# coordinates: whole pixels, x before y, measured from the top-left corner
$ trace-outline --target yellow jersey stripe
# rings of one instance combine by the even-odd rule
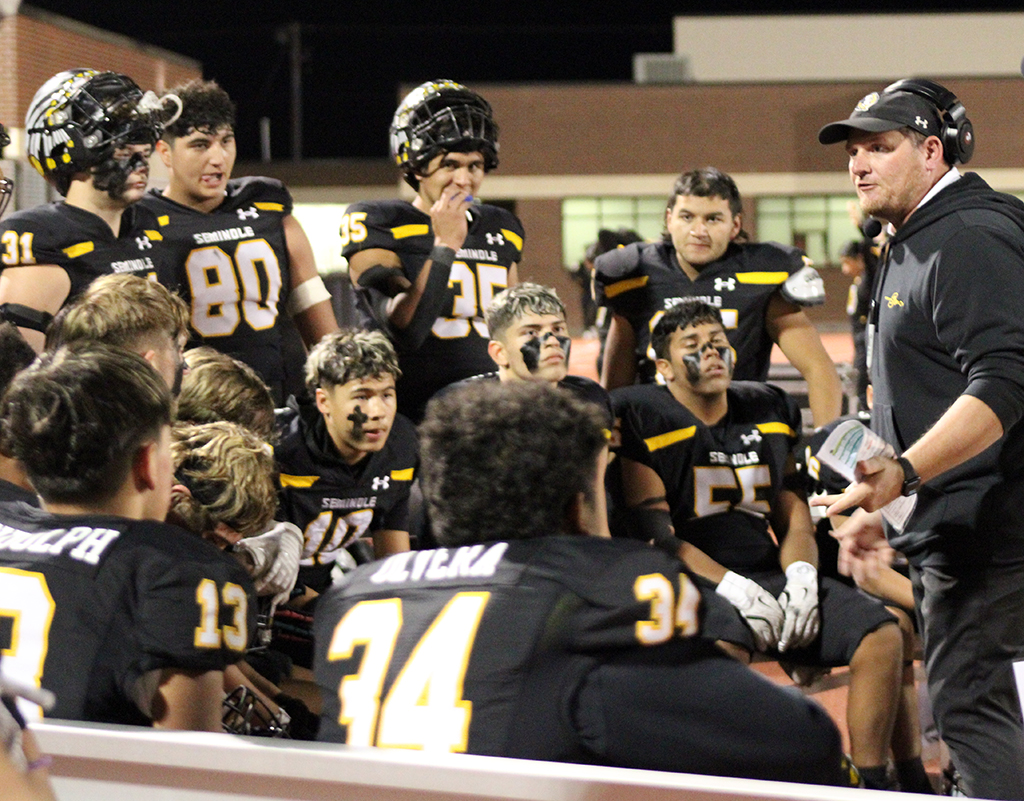
[[[284,205],[280,203],[270,202],[254,202],[254,206],[260,210],[267,211],[284,212]]]
[[[413,480],[414,474],[414,468],[410,467],[410,468],[399,470],[392,470],[390,474],[390,478],[397,481],[409,481]]]
[[[792,437],[796,435],[796,433],[791,427],[784,423],[780,422],[775,422],[771,423],[758,424],[756,427],[761,433],[770,434],[784,434]]]
[[[149,237],[152,241],[162,241],[163,239],[162,235],[159,231],[153,230],[144,230],[145,235]]]
[[[516,248],[521,251],[523,246],[523,239],[516,233],[507,229],[500,229],[505,238],[515,245]]]
[[[160,215],[157,219],[159,225],[163,227],[169,224],[170,220],[169,215]]]
[[[429,232],[429,226],[426,224],[408,224],[406,225],[398,226],[391,229],[391,233],[395,239],[401,239],[414,236],[427,235]]]
[[[282,488],[292,487],[299,488],[309,488],[319,480],[319,476],[297,476],[280,473],[279,476],[279,481]]]
[[[76,258],[91,252],[95,251],[95,244],[91,241],[80,242],[63,249],[63,252],[70,258]]]
[[[736,273],[736,277],[739,282],[743,284],[755,284],[762,285],[779,284],[785,282],[789,277],[789,273],[782,271],[774,271],[772,272],[756,272]]]
[[[649,276],[645,275],[636,278],[628,279],[611,284],[605,287],[604,292],[605,296],[610,298],[631,290],[642,287],[649,281]]]
[[[654,451],[691,438],[695,435],[696,430],[696,426],[691,426],[686,428],[680,429],[645,439],[644,441],[650,452]]]

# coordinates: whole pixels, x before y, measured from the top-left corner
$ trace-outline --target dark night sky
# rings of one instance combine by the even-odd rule
[[[823,2],[723,0],[715,4],[700,4],[692,0],[602,3],[555,0],[536,5],[494,0],[471,2],[341,2],[302,0],[239,0],[232,4],[138,0],[122,3],[100,0],[31,0],[29,4],[201,60],[206,77],[217,79],[239,106],[237,133],[241,159],[258,159],[258,118],[270,117],[276,159],[289,155],[289,57],[280,32],[290,22],[302,23],[303,65],[304,156],[312,158],[386,157],[387,128],[396,104],[398,86],[444,76],[465,83],[551,81],[630,81],[633,53],[672,51],[671,17],[688,14],[809,13],[822,10]],[[1011,10],[1008,3],[941,0],[922,3],[868,0],[843,12]]]

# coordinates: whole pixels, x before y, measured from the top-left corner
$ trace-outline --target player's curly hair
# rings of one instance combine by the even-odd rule
[[[198,424],[225,421],[240,425],[255,433],[265,442],[273,443],[276,437],[273,397],[266,385],[249,365],[209,347],[199,347],[187,351],[184,357],[188,370],[183,378],[177,406],[177,421]]]
[[[676,330],[682,330],[692,325],[707,323],[717,323],[724,326],[720,311],[715,307],[698,298],[691,297],[684,299],[663,314],[653,328],[651,336],[651,346],[658,359],[669,359],[669,353],[671,337]]]
[[[33,364],[15,377],[0,405],[0,442],[5,453],[21,461],[34,488],[46,502],[95,505],[109,499],[123,486],[140,447],[158,438],[162,426],[171,424],[172,402],[167,384],[143,357],[122,349],[98,343],[83,343],[43,353]]]
[[[47,331],[46,346],[48,350],[78,342],[100,342],[135,351],[151,337],[165,335],[175,339],[188,331],[189,309],[180,297],[159,283],[129,274],[109,274],[96,279],[56,318]]]
[[[526,313],[541,315],[560,315],[564,320],[566,313],[565,306],[558,297],[554,289],[532,282],[524,282],[504,290],[495,296],[485,312],[485,317],[491,339],[501,340],[509,328]]]
[[[162,138],[166,141],[171,142],[178,137],[190,135],[194,130],[211,135],[223,127],[234,128],[236,117],[236,106],[227,93],[214,81],[205,81],[196,79],[170,89],[167,93],[177,95],[182,105],[182,113],[175,122],[164,128]]]
[[[382,332],[353,329],[341,329],[322,338],[313,348],[307,358],[305,369],[306,384],[311,394],[319,387],[330,386],[340,386],[352,380],[391,374],[397,380],[401,375],[396,353],[391,343]]]
[[[277,510],[274,480],[274,462],[271,448],[253,432],[239,425],[221,421],[197,425],[175,425],[172,434],[172,452],[175,469],[175,479],[189,489],[191,497],[177,497],[171,509],[188,529],[200,535],[214,531],[218,523],[224,523],[245,538],[265,532]]]
[[[422,455],[422,487],[438,541],[446,546],[567,534],[567,515],[580,493],[593,503],[598,454],[606,445],[605,424],[596,405],[583,402],[565,390],[540,382],[474,382],[432,399],[420,429]]]

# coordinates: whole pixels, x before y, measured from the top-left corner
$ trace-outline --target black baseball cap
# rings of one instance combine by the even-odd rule
[[[882,132],[908,127],[926,136],[941,136],[942,124],[938,109],[923,96],[903,91],[892,91],[888,88],[880,92],[872,92],[860,100],[848,119],[831,123],[821,128],[818,134],[819,142],[827,145],[847,140],[852,129],[870,132]]]

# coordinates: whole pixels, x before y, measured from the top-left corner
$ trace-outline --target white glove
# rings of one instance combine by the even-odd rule
[[[248,554],[254,565],[252,576],[257,590],[259,596],[275,595],[275,604],[288,599],[297,579],[300,559],[304,541],[301,531],[293,524],[286,522],[275,522],[274,527],[265,534],[240,540],[234,547]]]
[[[20,772],[24,773],[27,769],[27,763],[22,746],[22,734],[21,729],[17,721],[4,704],[0,703],[0,748]]]
[[[755,582],[729,570],[716,588],[716,592],[726,598],[740,613],[753,633],[757,650],[763,652],[776,646],[782,630],[784,615],[783,610],[779,603],[770,593]]]
[[[784,613],[784,622],[777,649],[782,652],[791,647],[797,648],[809,645],[819,633],[820,625],[817,571],[814,566],[804,561],[795,561],[786,568],[787,583],[779,599]]]

